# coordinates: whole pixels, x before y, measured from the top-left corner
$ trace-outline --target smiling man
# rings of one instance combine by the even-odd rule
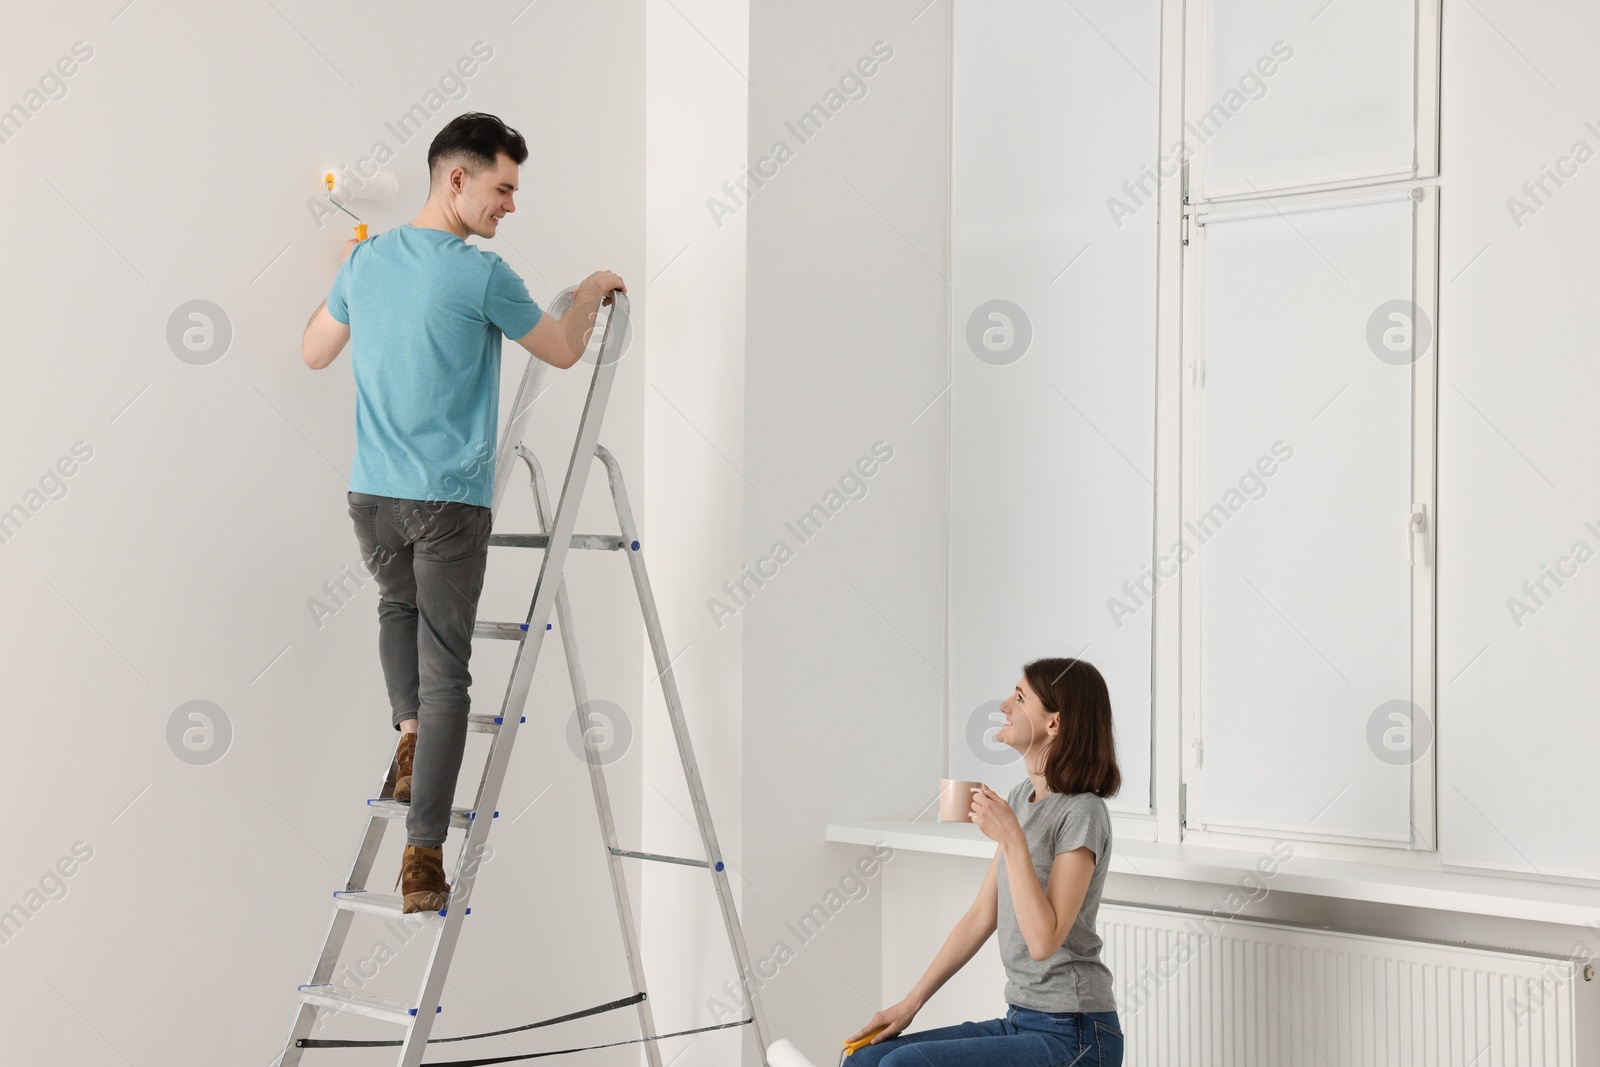
[[[471,642],[486,565],[492,513],[502,333],[553,367],[568,368],[580,361],[600,306],[625,285],[615,273],[598,270],[578,286],[571,311],[558,320],[541,312],[522,280],[501,257],[467,242],[469,235],[490,240],[514,206],[520,165],[529,157],[524,137],[491,114],[467,113],[446,124],[429,146],[429,198],[413,221],[359,243],[351,241],[328,296],[306,326],[301,355],[311,369],[324,369],[349,342],[356,389],[356,445],[346,501],[359,546],[379,589],[379,651],[394,727],[400,731],[394,799],[411,804],[399,880],[405,912],[444,909],[450,892],[441,857],[468,726]]]

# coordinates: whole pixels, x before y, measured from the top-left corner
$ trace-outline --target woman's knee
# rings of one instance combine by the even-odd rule
[[[878,1067],[927,1067],[927,1060],[923,1051],[916,1048],[914,1043],[907,1041],[893,1042],[893,1047],[887,1047],[890,1043],[878,1046],[887,1049],[877,1062]]]

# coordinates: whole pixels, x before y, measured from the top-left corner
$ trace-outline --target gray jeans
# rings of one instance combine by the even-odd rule
[[[452,501],[419,501],[349,492],[346,499],[367,571],[374,574],[379,592],[379,653],[395,729],[406,719],[419,719],[406,842],[419,847],[441,847],[445,840],[467,734],[472,638],[486,568],[492,513],[489,508]]]

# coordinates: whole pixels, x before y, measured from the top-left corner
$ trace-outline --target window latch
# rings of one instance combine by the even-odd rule
[[[1408,566],[1416,566],[1415,546],[1418,535],[1423,537],[1424,558],[1426,557],[1427,539],[1427,515],[1425,503],[1419,503],[1407,521],[1406,537],[1407,557]]]

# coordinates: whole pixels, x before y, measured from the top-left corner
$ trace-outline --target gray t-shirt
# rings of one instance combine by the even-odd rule
[[[1094,928],[1110,856],[1111,824],[1105,801],[1093,793],[1047,794],[1032,802],[1033,782],[1025,777],[1007,796],[1025,834],[1039,885],[1048,891],[1048,880],[1056,855],[1087,845],[1095,854],[1094,868],[1081,908],[1061,947],[1045,961],[1032,960],[1017,922],[1003,852],[997,868],[998,895],[997,938],[1008,980],[1004,993],[1008,1004],[1045,1012],[1096,1012],[1116,1010],[1111,973],[1099,957],[1103,942]]]

